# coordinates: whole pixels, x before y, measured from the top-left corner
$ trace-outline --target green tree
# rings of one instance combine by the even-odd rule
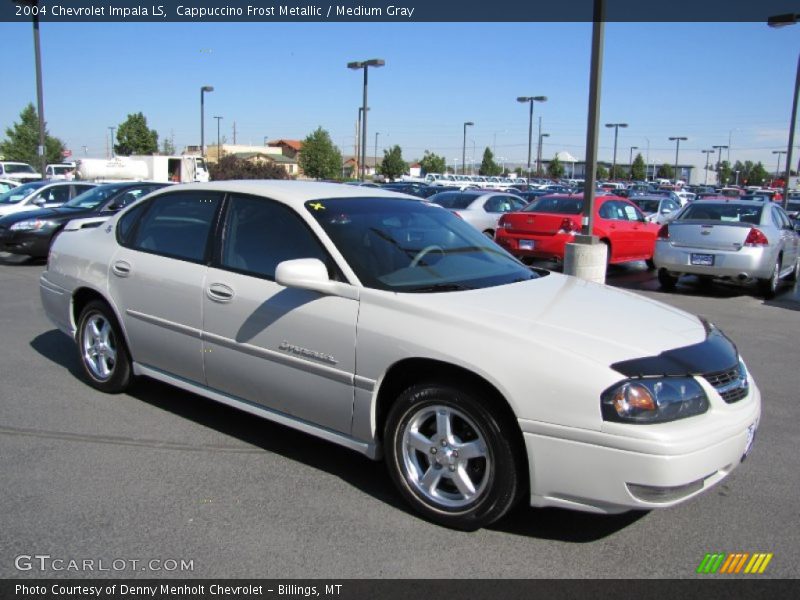
[[[625,169],[620,165],[612,165],[612,167],[609,171],[610,179],[615,180],[623,179],[627,178]]]
[[[399,145],[394,145],[393,147],[384,151],[384,156],[379,167],[379,171],[385,178],[394,180],[398,178],[408,171],[408,164],[402,159],[402,151]]]
[[[215,181],[219,180],[242,179],[288,179],[289,175],[284,168],[270,161],[259,162],[255,162],[238,158],[233,155],[228,155],[223,157],[216,163],[209,165],[210,174],[210,178]]]
[[[116,155],[124,156],[137,155],[149,155],[158,153],[158,133],[154,130],[148,128],[146,119],[140,111],[139,113],[129,114],[126,120],[117,127],[116,136],[117,143],[114,146],[114,151]]]
[[[596,179],[601,180],[609,179],[608,178],[609,174],[608,169],[606,169],[603,165],[599,164],[597,165],[596,174]]]
[[[486,147],[483,155],[482,162],[479,168],[479,174],[483,176],[496,176],[502,174],[502,168],[494,160],[494,156],[490,148]]]
[[[646,167],[642,154],[638,152],[631,166],[631,171],[630,175],[632,180],[640,181],[645,180],[646,176]]]
[[[719,185],[726,185],[733,182],[733,172],[730,165],[729,161],[722,161],[717,168],[717,180]]]
[[[318,179],[335,179],[341,177],[342,163],[341,152],[333,143],[328,132],[320,126],[304,139],[302,149],[298,156],[298,162],[304,174],[308,177]]]
[[[564,173],[564,167],[556,154],[553,158],[549,163],[547,169],[548,174],[551,178],[556,179],[560,178]]]
[[[30,164],[37,170],[41,168],[40,159],[38,154],[39,138],[39,126],[38,115],[32,103],[27,105],[20,113],[20,120],[5,130],[6,139],[0,142],[0,152],[6,160],[24,162]],[[45,158],[48,163],[60,163],[63,159],[64,144],[59,139],[49,135],[45,126]]]
[[[660,165],[657,171],[656,176],[660,178],[667,179],[672,179],[674,176],[674,170],[672,166],[666,163]]]
[[[423,175],[430,173],[445,173],[447,168],[445,158],[438,155],[427,150],[425,150],[423,158],[420,161],[421,170]]]
[[[162,144],[162,154],[168,156],[176,154],[176,150],[173,142],[171,138],[164,137]]]
[[[747,183],[749,185],[755,185],[762,186],[771,177],[761,162],[759,162],[754,165],[750,171]],[[741,177],[739,181],[742,181]]]

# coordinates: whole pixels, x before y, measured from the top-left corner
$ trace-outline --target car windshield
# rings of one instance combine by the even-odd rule
[[[3,166],[5,173],[9,174],[20,173],[29,173],[34,174],[35,172],[33,168],[29,165],[25,164],[11,164],[7,163]]]
[[[465,194],[458,192],[444,192],[430,197],[429,201],[445,208],[451,209],[466,209],[475,200],[476,196],[471,194]]]
[[[68,165],[53,165],[51,167],[54,174],[58,175],[65,174],[73,170],[74,168]]]
[[[632,198],[631,201],[635,204],[645,213],[650,214],[658,212],[659,208],[660,201],[652,199]]]
[[[70,208],[91,209],[96,207],[128,186],[122,185],[112,185],[114,184],[95,187],[88,190],[75,197],[63,205],[62,207]]]
[[[692,220],[707,220],[727,222],[740,222],[754,224],[760,223],[763,209],[763,205],[759,204],[729,203],[721,202],[688,205],[679,218],[681,221]]]
[[[30,183],[24,184],[11,189],[0,196],[0,205],[5,205],[16,204],[22,201],[36,190],[44,185],[44,182],[32,182]]]
[[[582,198],[574,197],[552,196],[543,196],[523,208],[524,212],[550,213],[559,214],[572,214],[576,215],[581,213],[583,209],[583,202]]]
[[[534,279],[540,275],[524,266],[483,234],[447,210],[428,202],[388,198],[338,198],[306,202],[306,208],[322,227],[364,285],[373,288],[397,292],[429,292],[477,289]]]

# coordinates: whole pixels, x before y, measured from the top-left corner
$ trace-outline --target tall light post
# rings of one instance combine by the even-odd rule
[[[224,118],[221,116],[214,116],[213,118],[217,120],[217,162],[219,162],[222,156],[222,152],[220,142],[220,121]],[[264,139],[266,147],[266,136]]]
[[[200,92],[201,123],[201,134],[200,155],[205,158],[204,133],[204,94],[207,92],[213,92],[215,87],[207,85],[201,87]]]
[[[730,148],[726,145],[713,145],[712,148],[718,152],[717,163],[717,176],[721,185],[725,185],[724,184],[721,179],[720,173],[722,158],[722,150]]]
[[[45,176],[47,159],[46,156],[46,145],[43,92],[40,39],[39,28],[39,21],[38,0],[14,0],[14,4],[33,7],[32,18],[34,45],[34,52],[37,94],[37,107],[39,130],[39,143],[37,148],[37,152],[40,162],[40,173],[43,178]]]
[[[517,101],[521,103],[529,103],[529,117],[528,148],[527,165],[528,177],[531,178],[531,161],[532,139],[533,106],[535,102],[547,102],[547,96],[527,96],[525,97],[517,97]]]
[[[638,150],[639,148],[635,146],[631,146],[630,149],[629,163],[630,171],[630,178],[631,182],[633,180],[633,176],[632,165],[633,159],[632,155],[634,150]]]
[[[537,155],[537,171],[536,169],[537,176],[541,176],[541,162],[542,158],[543,138],[546,137],[550,137],[550,133],[540,133],[538,138]]]
[[[677,184],[678,178],[678,164],[679,150],[680,142],[688,140],[688,138],[684,136],[677,136],[673,137],[669,137],[669,141],[676,141],[675,167],[674,174],[675,179],[675,183]]]
[[[800,55],[798,55],[797,68],[790,121],[789,138],[787,151],[786,168],[786,172],[783,197],[784,208],[788,210],[788,203],[791,173],[791,169],[795,131],[795,125],[797,117],[798,95],[800,95]],[[778,15],[769,17],[768,22],[769,26],[775,28],[796,24],[800,15],[796,13]]]
[[[355,155],[356,165],[360,175],[362,163],[366,165],[366,149],[362,147],[361,130],[363,125],[362,120],[364,111],[364,107],[359,107],[358,112],[358,117],[356,131],[356,157]],[[365,110],[370,111],[369,106]]]
[[[378,142],[379,132],[376,132],[375,135],[374,157],[374,166],[377,171],[377,162]]]
[[[776,150],[771,153],[777,155],[777,164],[776,169],[775,176],[776,180],[779,176],[780,172],[780,166],[781,156],[788,153],[784,150]]]
[[[629,127],[627,123],[608,123],[604,125],[608,128],[614,128],[615,132],[614,141],[614,148],[613,155],[612,168],[611,179],[617,179],[616,166],[617,145],[618,137],[618,130],[620,127],[625,128]]]
[[[112,158],[115,157],[114,142],[114,133],[116,128],[111,126],[107,128],[110,130],[110,140],[111,144],[110,149],[110,153]]]
[[[709,150],[705,149],[700,151],[706,155],[705,176],[704,181],[704,185],[707,185],[708,172],[709,160],[709,155],[716,152],[715,151],[714,149],[709,149],[711,150]]]
[[[466,157],[465,153],[466,143],[466,130],[468,126],[474,126],[474,122],[469,121],[463,123],[463,129],[462,152],[462,174],[466,174]]]
[[[470,163],[470,170],[469,174],[472,175],[474,174],[474,166],[476,158],[476,144],[474,139],[471,139],[473,150]]]
[[[382,67],[386,65],[384,59],[369,59],[371,60],[348,62],[347,67],[354,70],[363,69],[363,91],[361,131],[361,154],[366,156],[367,132],[367,118],[368,104],[367,100],[368,80],[368,67]],[[359,178],[363,181],[366,178],[365,159],[360,166],[361,173]]]

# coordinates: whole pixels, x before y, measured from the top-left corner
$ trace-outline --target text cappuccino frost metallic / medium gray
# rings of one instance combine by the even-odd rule
[[[760,394],[735,347],[716,327],[684,312],[626,292],[553,273],[527,269],[488,238],[441,207],[382,190],[330,184],[261,181],[181,185],[158,192],[109,219],[108,224],[72,222],[56,240],[39,288],[48,318],[78,342],[86,378],[94,386],[109,392],[124,391],[132,374],[148,376],[379,458],[385,455],[391,476],[404,498],[426,518],[466,530],[500,519],[522,496],[533,506],[554,506],[606,513],[671,506],[695,495],[726,477],[749,452],[760,414]]]

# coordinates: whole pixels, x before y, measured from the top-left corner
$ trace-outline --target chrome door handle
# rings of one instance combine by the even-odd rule
[[[114,263],[112,267],[112,272],[116,275],[120,277],[129,277],[131,270],[131,266],[128,262],[120,260]]]
[[[207,296],[213,301],[223,303],[230,302],[234,296],[234,290],[228,286],[220,283],[214,283],[209,285],[206,292]]]

